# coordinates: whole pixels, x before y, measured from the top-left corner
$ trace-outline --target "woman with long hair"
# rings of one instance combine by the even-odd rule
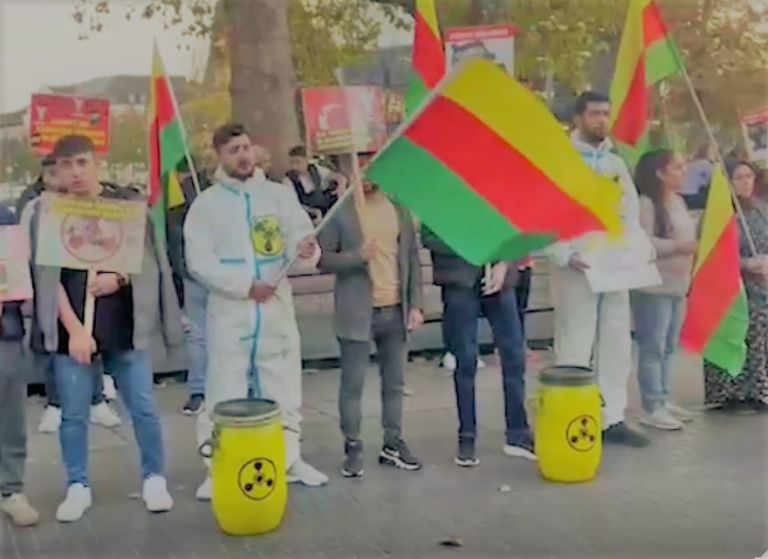
[[[756,182],[757,174],[751,164],[743,161],[729,165],[728,174],[744,214],[744,221],[759,254],[754,255],[748,239],[744,224],[740,222],[740,250],[742,275],[748,299],[750,323],[746,342],[748,350],[746,362],[741,376],[733,378],[712,363],[705,362],[705,404],[711,408],[732,410],[737,409],[768,411],[768,204],[758,190]]]
[[[674,404],[671,397],[670,359],[677,347],[696,248],[696,226],[679,191],[685,178],[685,165],[676,154],[668,150],[657,150],[643,156],[636,167],[635,183],[640,195],[641,224],[657,252],[657,266],[663,281],[662,285],[638,290],[631,293],[631,301],[635,324],[635,336],[639,347],[638,378],[644,411],[641,424],[664,430],[678,430],[693,417],[688,412]]]

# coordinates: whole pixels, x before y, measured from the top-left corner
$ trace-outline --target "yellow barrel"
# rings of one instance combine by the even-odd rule
[[[589,481],[596,476],[601,461],[602,439],[601,397],[594,375],[590,369],[575,367],[553,367],[540,372],[540,390],[535,427],[535,447],[540,471],[543,477],[549,481],[570,483]]]
[[[208,453],[201,453],[211,455],[212,505],[214,515],[222,531],[232,536],[254,536],[275,530],[282,523],[287,501],[287,491],[285,447],[279,409],[275,401],[260,399],[244,399],[223,402],[215,406],[212,415],[214,434]]]

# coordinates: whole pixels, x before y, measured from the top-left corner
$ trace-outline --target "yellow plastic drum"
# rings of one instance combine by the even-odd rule
[[[602,444],[601,396],[593,373],[589,369],[574,367],[552,367],[540,373],[540,393],[535,428],[535,446],[540,472],[545,479],[556,482],[576,483],[592,480],[597,474],[601,460]]]
[[[214,515],[222,531],[232,536],[254,536],[275,530],[282,523],[287,501],[285,450],[282,426],[280,422],[278,405],[274,401],[259,399],[244,399],[223,402],[215,406],[211,417],[215,425],[212,443],[201,447],[201,453],[211,457],[212,493],[212,506]]]

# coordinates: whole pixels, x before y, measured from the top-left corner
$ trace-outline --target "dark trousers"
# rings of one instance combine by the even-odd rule
[[[384,433],[384,444],[388,446],[396,446],[401,436],[403,389],[403,381],[407,352],[406,333],[403,312],[400,306],[373,309],[371,337],[376,346],[377,361],[381,378],[382,426]],[[346,439],[355,440],[359,438],[362,415],[362,398],[366,373],[370,365],[370,342],[344,339],[339,339],[341,354],[341,379],[339,397],[339,408],[342,432]]]
[[[502,371],[507,441],[512,442],[529,432],[526,411],[524,407],[525,395],[525,353],[514,291],[507,289],[487,297],[482,297],[476,289],[460,287],[443,287],[443,299],[444,303],[443,320],[448,350],[456,357],[457,365],[454,378],[459,421],[459,437],[473,439],[477,436],[476,420],[475,379],[477,368],[478,346],[478,316],[482,313],[488,320],[492,330],[494,345],[498,349]]]
[[[23,352],[22,343],[18,341],[0,341],[0,495],[5,496],[22,491],[25,463],[27,455],[26,446],[25,407],[27,396],[27,383],[23,371]]]
[[[45,354],[38,358],[44,369],[45,386],[47,403],[49,407],[61,408],[59,393],[57,388],[52,354]],[[95,406],[105,401],[103,393],[104,389],[103,374],[94,372],[93,375],[93,392],[91,405]]]
[[[515,288],[515,296],[522,336],[524,340],[526,339],[525,330],[525,326],[526,314],[528,306],[532,276],[532,269],[529,267],[519,271],[518,282]]]

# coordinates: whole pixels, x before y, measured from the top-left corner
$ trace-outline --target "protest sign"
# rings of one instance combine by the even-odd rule
[[[22,228],[16,224],[7,226],[0,226],[0,301],[18,301],[31,299],[33,294],[29,263],[29,249],[27,239]]]
[[[74,134],[86,136],[93,141],[96,151],[103,154],[109,152],[110,110],[110,100],[103,99],[41,94],[34,94],[30,106],[30,147],[35,153],[46,154],[50,152],[57,141],[62,137]]]
[[[749,155],[750,160],[764,167],[768,161],[768,107],[743,115],[742,114],[740,119],[745,142]]]
[[[304,122],[308,147],[313,154],[346,154],[352,152],[372,152],[378,150],[385,142],[387,135],[387,126],[384,113],[384,95],[380,87],[350,86],[348,87],[325,87],[302,89],[302,99]]]
[[[146,231],[146,204],[142,201],[123,200],[103,198],[86,198],[45,192],[41,197],[40,218],[36,259],[38,265],[75,269],[127,273],[139,273],[141,269]]]
[[[508,74],[514,77],[514,39],[517,28],[513,25],[488,25],[484,26],[469,27],[448,29],[446,33],[445,46],[447,61],[447,67],[449,71],[454,68],[465,59],[474,58],[482,58],[496,63],[505,69]]]

